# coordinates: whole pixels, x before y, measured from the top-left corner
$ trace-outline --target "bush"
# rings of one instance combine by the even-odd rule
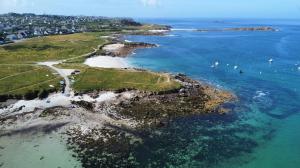
[[[17,95],[9,95],[9,99],[15,99],[19,100],[23,99],[23,96],[19,94],[15,94]]]
[[[29,91],[24,95],[24,99],[28,100],[32,100],[38,97],[39,91],[35,91],[37,90],[33,91]]]
[[[44,99],[48,97],[49,93],[49,91],[44,89],[40,91],[38,95],[39,99]]]
[[[8,97],[9,99],[8,95],[0,95],[0,102],[4,102],[7,101]]]

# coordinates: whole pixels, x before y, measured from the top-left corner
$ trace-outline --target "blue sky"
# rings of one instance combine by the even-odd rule
[[[44,13],[49,14],[80,15],[87,15],[127,17],[143,17],[176,18],[182,17],[183,18],[264,18],[300,18],[300,0],[0,0],[0,13],[15,12],[24,13],[26,12],[42,14]]]

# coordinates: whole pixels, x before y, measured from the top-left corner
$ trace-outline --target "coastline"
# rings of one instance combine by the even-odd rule
[[[174,30],[162,36],[138,36],[112,32],[89,33],[90,37],[86,33],[30,39],[1,49],[0,79],[0,108],[15,104],[11,111],[0,116],[0,167],[11,168],[16,167],[71,167],[75,168],[108,167],[210,167],[250,168],[264,166],[276,168],[285,167],[298,167],[300,155],[299,131],[300,127],[300,87],[299,83],[300,67],[297,44],[299,35],[297,20],[243,19],[168,19],[164,20],[154,19],[150,22],[173,24]],[[126,57],[101,50],[104,45],[135,42],[136,41],[154,43],[163,47],[133,51]],[[70,94],[62,93],[63,87],[60,82],[70,81]],[[180,83],[180,87],[157,88],[166,85],[168,80]],[[38,98],[28,98],[24,93],[39,90]],[[271,25],[276,31],[258,30],[252,28]],[[49,93],[47,98],[39,96],[44,89]],[[60,64],[51,64],[45,61],[57,61],[61,60]],[[85,64],[84,60],[96,65],[92,67]],[[3,104],[4,99],[7,94],[10,100]],[[175,29],[178,28],[199,28],[199,31],[190,29]],[[157,82],[156,89],[148,89]],[[59,69],[65,78],[51,66]],[[123,65],[129,60],[129,67]],[[234,96],[230,102],[228,95]],[[35,46],[29,44],[36,40]],[[64,55],[65,51],[72,55]],[[58,53],[52,57],[52,52]],[[37,53],[37,57],[30,54]]]
[[[76,153],[76,157],[86,164],[95,160],[83,160],[90,156],[86,151],[96,147],[92,144],[99,143],[105,146],[115,142],[115,138],[124,140],[124,144],[118,144],[121,148],[133,142],[138,144],[142,144],[142,137],[136,135],[136,133],[165,126],[175,118],[196,115],[204,115],[212,113],[221,114],[229,113],[231,109],[225,109],[220,105],[236,101],[236,97],[231,93],[218,89],[213,86],[192,79],[182,74],[165,74],[159,73],[164,76],[169,80],[173,80],[181,83],[181,88],[159,92],[154,92],[126,89],[119,91],[95,91],[82,94],[75,93],[67,94],[56,93],[43,100],[20,100],[16,103],[8,106],[8,115],[4,115],[0,118],[1,128],[0,137],[5,136],[14,136],[26,130],[31,130],[36,131],[46,129],[52,132],[63,132],[69,149]],[[104,52],[98,53],[96,51],[86,59],[85,64],[99,68],[110,68],[121,69],[138,72],[142,71],[153,72],[125,65],[124,60],[137,49],[144,48],[157,47],[157,45],[144,43],[133,43],[125,42],[122,46],[119,42],[102,46]],[[110,158],[112,162],[116,161],[121,162],[125,161],[126,157],[119,156]],[[99,152],[105,149],[109,154],[112,149],[107,149],[98,148]],[[39,64],[50,66],[55,66],[47,62]]]
[[[47,62],[39,63],[39,65],[45,65],[55,70],[65,79],[68,86],[65,94],[57,93],[51,94],[48,98],[41,100],[37,99],[31,100],[10,101],[13,103],[1,103],[5,105],[0,110],[0,116],[8,117],[25,113],[31,113],[37,110],[46,110],[50,108],[60,107],[67,108],[74,108],[74,102],[85,102],[94,104],[92,110],[94,110],[98,103],[108,102],[112,100],[116,100],[117,97],[123,97],[120,95],[125,94],[128,100],[131,101],[132,97],[137,96],[144,99],[146,102],[152,100],[151,95],[155,95],[154,96],[154,100],[159,101],[161,95],[173,95],[174,98],[178,95],[186,95],[182,97],[188,97],[193,94],[200,94],[196,92],[194,93],[194,88],[201,88],[203,93],[215,99],[200,107],[204,109],[204,113],[208,113],[210,111],[219,111],[216,113],[228,113],[230,110],[217,107],[227,102],[235,101],[236,97],[231,93],[218,89],[208,84],[190,79],[190,78],[182,74],[173,75],[171,74],[164,74],[170,78],[179,82],[183,87],[183,88],[159,93],[149,92],[142,92],[138,90],[132,91],[123,91],[119,93],[116,93],[108,91],[89,93],[77,95],[70,89],[70,81],[66,78],[76,69],[65,69],[57,68],[53,65],[63,63],[62,61],[58,61],[54,62]],[[96,49],[92,54],[86,54],[86,59],[84,64],[90,67],[104,68],[125,69],[123,70],[131,69],[135,71],[149,71],[134,67],[127,62],[125,57],[130,56],[136,49],[157,47],[159,45],[144,43],[129,42],[117,40],[117,42],[106,44],[101,47],[102,51],[99,56]],[[218,96],[222,95],[223,94],[225,95],[219,100]],[[119,110],[124,110],[124,107],[120,106]],[[196,112],[197,108],[193,110],[189,108],[186,108]],[[187,96],[184,92],[190,92]],[[161,31],[159,29],[160,34],[166,30]],[[105,95],[111,95],[105,98]],[[156,94],[159,97],[155,97]]]

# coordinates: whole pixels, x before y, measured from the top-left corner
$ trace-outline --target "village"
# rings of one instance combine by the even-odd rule
[[[11,13],[0,15],[0,45],[10,43],[27,38],[52,35],[57,35],[70,34],[84,32],[88,32],[116,30],[123,28],[126,26],[138,26],[141,24],[136,22],[131,19],[125,18],[113,18],[90,16],[70,16],[48,15],[24,14]]]

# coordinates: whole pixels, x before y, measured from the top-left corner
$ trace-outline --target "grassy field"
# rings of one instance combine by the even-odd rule
[[[74,75],[75,81],[73,85],[74,90],[78,92],[86,92],[96,90],[111,90],[113,91],[123,89],[133,89],[147,91],[152,91],[156,92],[175,89],[180,87],[180,84],[170,79],[168,75],[142,71],[126,70],[112,69],[90,68],[86,68],[78,75]]]
[[[93,52],[100,45],[102,45],[108,41],[100,37],[108,33],[79,33],[81,34],[60,35],[35,38],[20,42],[3,46],[0,46],[0,95],[23,95],[29,92],[40,90],[49,90],[49,85],[54,85],[56,90],[60,89],[58,83],[61,79],[58,75],[53,75],[51,71],[45,67],[35,65],[38,62],[68,59],[68,62],[83,62],[85,58],[83,57],[88,53]]]
[[[59,81],[62,79],[58,76],[53,74],[54,73],[45,67],[32,65],[1,65],[0,63],[0,95],[24,95],[28,92],[39,91],[44,90],[48,90],[48,91],[59,88]],[[52,85],[55,87],[53,88],[48,85]]]
[[[31,63],[47,61],[52,60],[60,60],[65,59],[76,58],[78,62],[78,57],[88,53],[92,52],[100,45],[104,44],[107,41],[99,36],[107,34],[105,33],[79,33],[81,34],[60,35],[54,36],[40,37],[29,39],[25,41],[3,46],[0,47],[0,64],[6,64]]]
[[[60,68],[79,69],[83,72],[75,77],[75,82],[73,85],[74,91],[85,92],[95,90],[117,90],[126,88],[129,89],[135,89],[147,91],[163,91],[181,87],[179,84],[170,79],[168,75],[148,72],[144,72],[129,70],[91,68],[82,64],[87,54],[95,51],[99,46],[109,42],[100,36],[109,35],[109,32],[98,33],[94,32],[92,33],[85,33],[51,36],[35,38],[12,44],[0,46],[0,95],[23,95],[33,91],[60,89],[59,82],[61,78],[46,67],[36,65],[37,62],[62,60],[66,60],[67,63],[56,66]],[[54,86],[54,88],[50,88],[49,84]]]

